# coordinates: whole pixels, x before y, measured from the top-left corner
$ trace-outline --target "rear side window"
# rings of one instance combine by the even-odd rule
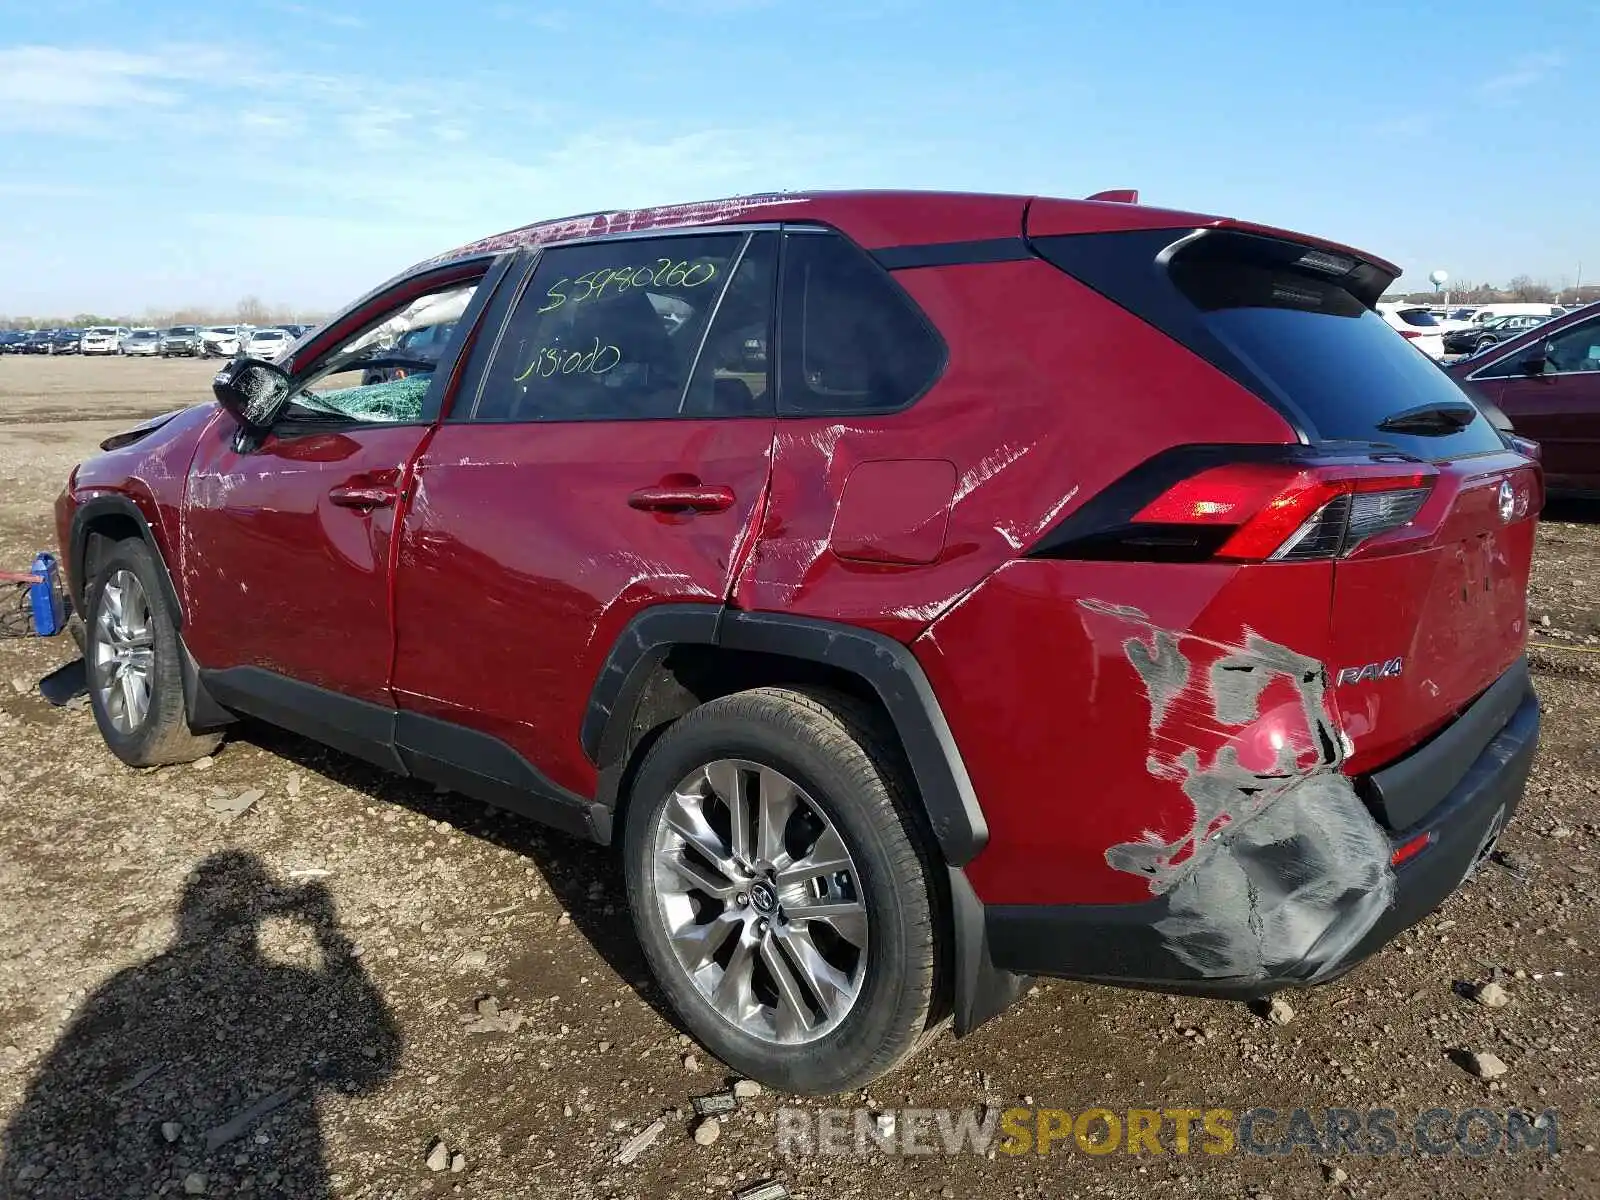
[[[1432,313],[1424,309],[1408,309],[1397,312],[1400,319],[1408,325],[1420,327],[1436,327],[1440,324]]]
[[[690,388],[709,328],[736,271],[741,281],[733,304],[741,330],[753,327],[764,345],[771,302],[770,265],[766,293],[748,284],[749,272],[739,270],[750,237],[740,233],[601,241],[544,251],[499,340],[473,414],[475,420],[548,421],[656,419],[709,414],[748,415],[766,403],[765,365],[760,366],[756,387],[743,380],[719,388],[720,375],[713,370],[702,387]],[[718,362],[730,361],[717,344]],[[690,399],[703,408],[690,412]]]
[[[779,415],[853,414],[894,411],[911,403],[931,385],[944,367],[944,343],[913,303],[881,267],[840,236],[822,231],[786,234],[780,307],[782,371],[778,400]]]
[[[1460,430],[1431,434],[1387,431],[1378,427],[1396,414],[1432,404],[1459,404],[1466,397],[1452,379],[1368,306],[1388,280],[1366,266],[1286,241],[1221,230],[1193,234],[1171,229],[1114,234],[1076,235],[1039,239],[1037,246],[1045,258],[1155,326],[1257,394],[1303,428],[1311,440],[1380,443],[1426,460],[1501,449],[1499,435],[1482,415]]]

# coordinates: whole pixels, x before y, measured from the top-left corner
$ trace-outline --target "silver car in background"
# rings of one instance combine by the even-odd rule
[[[156,329],[135,329],[122,339],[119,351],[126,356],[144,356],[153,357],[159,355],[161,348],[161,335]]]
[[[168,328],[162,334],[160,340],[160,352],[162,357],[179,356],[200,356],[203,352],[200,327],[193,325],[181,325]]]

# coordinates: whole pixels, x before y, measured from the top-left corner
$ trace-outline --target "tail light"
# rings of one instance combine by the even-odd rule
[[[1398,331],[1402,337],[1408,340],[1417,339],[1423,336],[1421,331],[1413,329],[1402,329]]]
[[[1146,505],[1134,516],[1134,524],[1220,526],[1229,531],[1210,557],[1235,561],[1298,561],[1346,556],[1366,540],[1410,523],[1430,493],[1437,471],[1421,463],[1406,463],[1403,470],[1382,463],[1318,467],[1268,463],[1242,463],[1214,467],[1179,482]]]
[[[1029,557],[1178,562],[1222,561],[1249,562],[1330,560],[1347,555],[1368,540],[1410,524],[1422,510],[1439,476],[1435,466],[1403,455],[1330,457],[1289,447],[1237,446],[1178,447],[1140,465],[1066,518],[1028,550]]]

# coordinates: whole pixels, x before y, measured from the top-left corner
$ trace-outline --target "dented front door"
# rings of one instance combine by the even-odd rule
[[[185,494],[180,564],[185,602],[184,639],[190,651],[204,668],[256,667],[355,698],[392,706],[387,682],[393,640],[388,603],[389,553],[401,475],[427,430],[425,425],[372,425],[332,431],[269,435],[261,448],[242,453],[233,446],[235,422],[220,412],[201,436]]]

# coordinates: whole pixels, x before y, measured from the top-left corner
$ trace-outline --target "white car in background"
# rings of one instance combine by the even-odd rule
[[[232,358],[239,354],[241,349],[241,335],[238,326],[213,326],[201,330],[202,354],[206,357],[214,356]]]
[[[79,348],[82,355],[99,354],[109,355],[120,353],[122,339],[131,331],[124,328],[112,327],[90,327],[85,330],[81,339]]]
[[[1440,322],[1425,305],[1397,303],[1378,303],[1377,310],[1386,322],[1427,356],[1436,360],[1444,356],[1443,334],[1444,330]]]
[[[120,353],[126,356],[158,356],[161,348],[161,333],[154,329],[135,329],[121,340]]]
[[[243,347],[243,353],[248,357],[274,362],[287,351],[296,339],[285,330],[274,328],[255,329],[249,336]]]

